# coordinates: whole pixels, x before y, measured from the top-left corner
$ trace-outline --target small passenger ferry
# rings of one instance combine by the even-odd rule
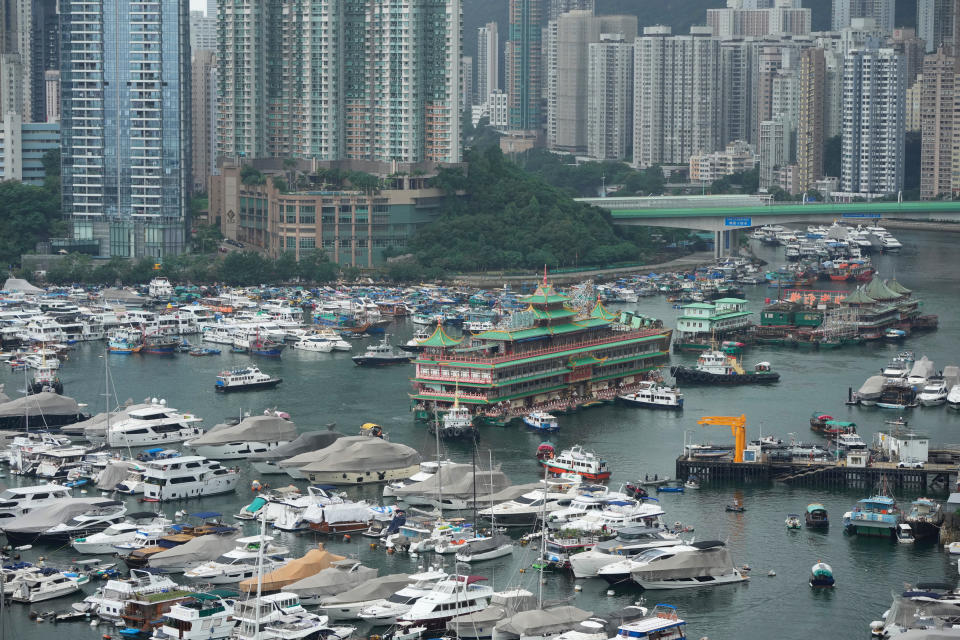
[[[252,365],[245,368],[225,371],[218,374],[214,390],[221,392],[228,392],[272,388],[283,381],[278,377],[273,377],[260,371],[258,367]]]
[[[549,473],[573,473],[593,481],[604,481],[610,478],[611,472],[607,465],[606,460],[597,457],[595,453],[584,450],[581,445],[576,445],[571,448],[564,450],[557,456],[541,460],[541,464],[547,467]]]

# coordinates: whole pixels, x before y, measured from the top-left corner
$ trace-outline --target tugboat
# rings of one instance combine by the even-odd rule
[[[814,588],[830,588],[834,586],[835,582],[832,572],[831,566],[823,562],[819,562],[812,567],[809,581],[809,585]]]
[[[62,382],[56,374],[53,368],[44,365],[39,368],[33,377],[27,389],[28,394],[36,394],[45,391],[52,391],[58,394],[62,395],[63,391],[63,386]]]
[[[381,343],[369,346],[364,354],[351,357],[355,365],[362,366],[375,366],[395,364],[405,364],[411,362],[414,356],[399,353],[389,344],[389,335],[385,334],[383,341]]]
[[[282,379],[268,375],[260,371],[258,367],[252,365],[241,369],[225,371],[218,374],[214,389],[219,392],[226,392],[273,388],[282,381]]]
[[[443,416],[442,421],[432,423],[429,428],[431,433],[435,433],[439,429],[439,436],[446,439],[467,438],[478,439],[479,433],[473,422],[473,418],[468,409],[459,405],[458,399],[455,399],[455,403]]]
[[[753,371],[746,371],[734,357],[715,349],[704,352],[698,359],[695,367],[688,367],[683,365],[671,367],[671,374],[678,382],[694,384],[710,384],[733,385],[777,382],[781,376],[777,373],[773,372],[768,362],[761,362],[756,364]]]

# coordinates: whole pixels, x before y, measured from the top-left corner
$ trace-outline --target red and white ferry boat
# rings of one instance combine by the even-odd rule
[[[585,451],[581,445],[577,445],[565,450],[555,457],[542,459],[541,464],[545,466],[550,473],[573,473],[594,481],[605,481],[610,478],[611,472],[605,459],[600,458],[593,452]]]

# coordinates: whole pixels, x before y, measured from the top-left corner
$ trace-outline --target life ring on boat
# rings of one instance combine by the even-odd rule
[[[452,432],[454,437],[458,437],[462,435],[462,429],[458,427],[457,427],[452,430]]]

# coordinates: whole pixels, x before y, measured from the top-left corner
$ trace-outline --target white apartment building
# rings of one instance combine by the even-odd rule
[[[490,22],[478,28],[477,41],[476,70],[476,95],[478,104],[483,103],[492,92],[501,89],[499,78],[500,71],[499,66],[500,47],[499,42],[498,26],[496,22]]]
[[[590,43],[588,56],[587,155],[598,160],[625,160],[632,134],[633,82],[633,42],[624,40],[621,34],[602,34],[600,43]]]

